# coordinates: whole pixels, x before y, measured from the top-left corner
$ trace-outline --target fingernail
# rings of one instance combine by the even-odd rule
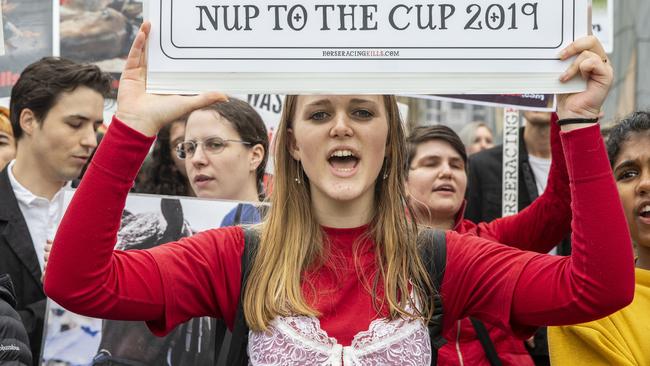
[[[558,56],[562,61],[565,58],[566,50],[563,50],[559,52]]]
[[[565,81],[567,77],[568,77],[567,72],[565,72],[560,76],[559,80],[563,82]]]

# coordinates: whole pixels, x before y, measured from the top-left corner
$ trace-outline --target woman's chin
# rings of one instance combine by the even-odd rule
[[[325,196],[333,201],[346,202],[354,201],[368,193],[366,191],[354,184],[336,184],[325,189]]]

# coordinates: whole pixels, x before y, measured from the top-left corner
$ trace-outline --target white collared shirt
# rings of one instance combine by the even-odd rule
[[[53,240],[57,229],[63,214],[64,199],[63,188],[56,193],[51,201],[45,198],[41,197],[35,195],[17,181],[12,172],[15,161],[14,159],[9,163],[8,172],[9,180],[21,211],[27,225],[42,272],[44,265],[44,250],[47,240]]]

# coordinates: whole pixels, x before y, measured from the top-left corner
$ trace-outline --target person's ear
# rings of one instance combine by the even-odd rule
[[[300,155],[300,151],[297,145],[297,144],[293,130],[294,129],[288,128],[287,131],[287,142],[290,155],[296,160],[299,161],[301,160]]]
[[[22,132],[26,135],[31,136],[36,128],[38,127],[38,121],[33,111],[29,108],[25,108],[20,112],[19,122]]]
[[[250,171],[256,171],[262,162],[266,153],[264,148],[261,144],[257,144],[250,148]]]

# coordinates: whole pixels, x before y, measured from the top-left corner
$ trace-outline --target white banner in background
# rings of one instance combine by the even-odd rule
[[[0,55],[0,97],[9,97],[12,89],[25,67],[43,57],[56,55],[56,49],[55,45],[58,41],[58,34],[53,27],[53,19],[58,17],[57,8],[58,0],[1,0],[2,6],[2,17],[3,45],[5,49],[4,55]]]
[[[504,110],[503,137],[503,173],[502,180],[503,184],[502,191],[502,217],[513,215],[518,213],[518,194],[519,150],[519,110],[509,108]]]
[[[613,50],[614,37],[613,33],[614,27],[614,0],[592,0],[592,30],[594,35],[599,39],[607,53],[612,54]]]
[[[4,37],[4,26],[2,12],[2,4],[0,1],[0,56],[3,56],[5,53],[5,49],[4,42],[5,44]]]
[[[217,88],[232,93],[271,92],[281,94],[306,92],[413,93],[551,93],[583,90],[584,82],[561,84],[557,79],[568,65],[556,59],[560,50],[578,37],[586,35],[588,28],[588,0],[458,0],[435,4],[419,0],[387,0],[379,2],[367,0],[341,4],[331,0],[219,0],[151,0],[145,13],[153,25],[149,46],[148,91],[170,93],[193,92]]]

